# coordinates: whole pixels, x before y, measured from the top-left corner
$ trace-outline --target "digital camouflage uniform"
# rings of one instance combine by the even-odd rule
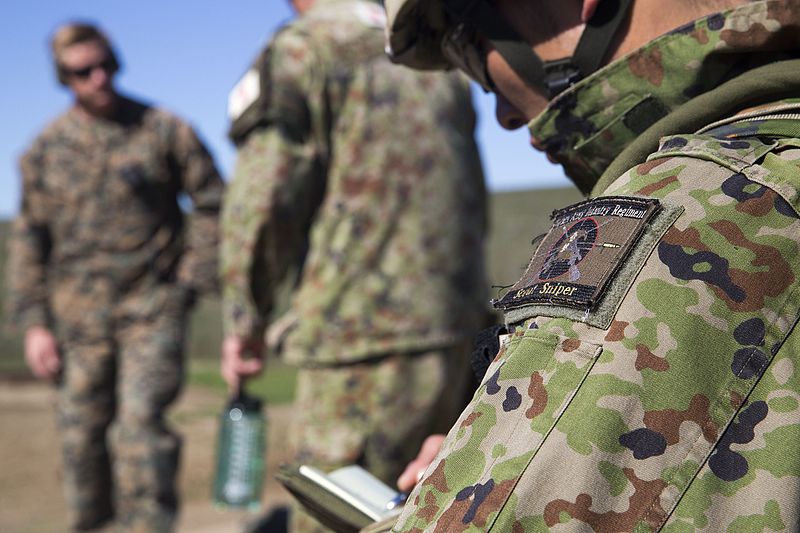
[[[245,338],[261,338],[277,282],[306,254],[290,311],[297,320],[284,338],[283,358],[301,367],[291,436],[298,461],[328,470],[348,463],[361,463],[391,485],[431,430],[450,427],[466,401],[469,343],[487,313],[487,299],[482,250],[485,227],[485,187],[473,133],[475,122],[467,81],[456,73],[419,73],[392,65],[384,55],[383,12],[376,2],[318,0],[313,8],[276,35],[263,58],[261,90],[269,92],[262,122],[239,142],[238,164],[223,208],[222,271],[226,332]]]
[[[800,98],[800,64],[800,1],[772,0],[752,3],[696,21],[659,38],[592,75],[557,97],[529,126],[592,199],[553,214],[553,227],[540,243],[523,278],[494,304],[503,310],[511,332],[475,394],[412,495],[395,528],[399,531],[731,531],[796,530],[800,525],[800,336],[795,327],[800,309]]]
[[[22,208],[14,224],[9,246],[9,315],[21,329],[42,325],[54,331],[64,366],[58,389],[57,413],[63,453],[63,478],[72,527],[80,529],[96,526],[116,515],[122,527],[150,531],[169,530],[178,504],[174,486],[180,439],[165,426],[163,411],[176,397],[181,386],[186,316],[193,291],[212,289],[216,282],[217,218],[224,187],[211,158],[190,127],[169,113],[124,98],[115,121],[84,117],[72,108],[48,126],[22,158]],[[188,193],[195,209],[187,221],[178,204],[178,193]],[[106,431],[113,422],[110,448],[106,445]]]

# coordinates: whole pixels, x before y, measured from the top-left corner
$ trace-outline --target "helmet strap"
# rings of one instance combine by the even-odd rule
[[[516,73],[530,85],[542,89],[551,99],[582,79],[598,70],[609,49],[614,36],[627,15],[632,0],[605,0],[599,4],[592,18],[586,25],[574,52],[573,56],[552,61],[544,61],[536,54],[528,43],[499,15],[494,7],[486,0],[455,0],[447,4],[451,13],[476,27],[501,55]]]
[[[598,4],[596,12],[586,25],[571,59],[583,78],[601,69],[602,62],[609,50],[613,39],[622,23],[626,18],[631,5],[631,0],[604,0]]]

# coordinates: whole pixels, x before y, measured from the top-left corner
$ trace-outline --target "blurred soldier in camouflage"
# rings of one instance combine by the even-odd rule
[[[383,30],[385,15],[378,2],[351,0],[293,1],[300,18],[279,32],[231,94],[232,135],[239,148],[238,164],[223,209],[221,259],[226,337],[223,348],[222,373],[234,388],[241,377],[259,372],[266,319],[273,305],[274,289],[291,265],[304,261],[290,313],[296,320],[288,327],[283,342],[284,359],[300,366],[295,411],[290,437],[298,461],[327,470],[358,462],[384,480],[392,483],[431,427],[451,425],[464,405],[471,338],[486,314],[486,290],[482,250],[485,227],[485,187],[473,133],[475,122],[467,82],[460,74],[420,73],[392,65],[385,56]],[[311,524],[295,521],[295,529],[305,531]]]
[[[496,94],[498,122],[510,129],[528,124],[532,142],[561,164],[589,200],[554,212],[550,231],[540,240],[523,278],[494,303],[504,314],[508,332],[473,399],[426,470],[396,526],[397,531],[730,531],[799,530],[800,516],[800,333],[795,328],[800,312],[800,48],[800,1],[796,0],[632,0],[388,0],[390,52],[396,61],[420,68],[459,66]]]
[[[171,114],[119,95],[112,84],[119,65],[107,38],[91,24],[67,24],[56,31],[51,43],[59,81],[73,93],[74,105],[45,129],[22,158],[22,205],[10,239],[8,315],[25,331],[25,359],[36,376],[58,381],[58,424],[62,442],[64,483],[72,529],[84,530],[102,526],[116,516],[119,526],[136,531],[169,531],[176,512],[175,478],[180,440],[166,426],[162,414],[180,391],[186,318],[194,293],[215,287],[217,227],[223,184],[209,154],[188,125]],[[179,193],[189,194],[195,210],[186,221],[177,201]],[[111,449],[107,448],[107,430],[113,421]]]

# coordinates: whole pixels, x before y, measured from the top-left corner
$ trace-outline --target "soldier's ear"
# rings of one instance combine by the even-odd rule
[[[587,22],[591,19],[595,12],[598,5],[601,0],[584,0],[583,2],[581,14],[581,19],[583,23]]]

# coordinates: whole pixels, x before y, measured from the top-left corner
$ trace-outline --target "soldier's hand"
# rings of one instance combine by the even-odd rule
[[[401,492],[409,492],[419,481],[427,468],[436,456],[441,448],[446,435],[440,434],[435,434],[427,437],[423,443],[416,458],[409,463],[397,481],[397,486]]]
[[[259,340],[246,339],[232,335],[226,337],[223,341],[221,351],[221,374],[231,390],[237,389],[242,379],[259,374],[263,368],[263,356],[264,346],[263,341]]]
[[[55,338],[48,328],[41,326],[34,326],[26,330],[24,342],[24,350],[26,363],[36,377],[44,379],[54,379],[58,374],[61,368],[61,359],[59,355]]]

